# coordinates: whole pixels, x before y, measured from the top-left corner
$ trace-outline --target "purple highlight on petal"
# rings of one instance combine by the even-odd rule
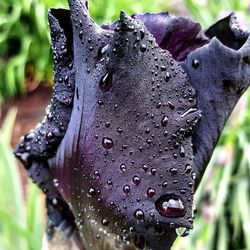
[[[192,22],[190,19],[181,17],[172,16],[165,12],[160,13],[155,13],[135,14],[131,16],[135,19],[142,21],[151,34],[152,34],[161,48],[169,51],[172,55],[175,60],[181,61],[185,59],[189,53],[200,47],[201,47],[209,42],[209,40],[204,34],[201,29],[201,26],[197,23]],[[118,23],[116,20],[113,24],[103,25],[102,28],[114,30]]]
[[[137,20],[141,20],[150,32],[152,33],[160,47],[169,51],[172,55],[174,59],[180,61],[186,58],[187,54],[204,45],[210,41],[208,39],[201,30],[201,26],[197,23],[192,22],[190,19],[181,17],[172,16],[165,12],[161,13],[151,14],[152,13],[141,14],[137,14],[132,17]]]

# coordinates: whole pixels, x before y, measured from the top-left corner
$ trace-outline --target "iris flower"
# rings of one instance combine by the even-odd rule
[[[22,161],[30,177],[45,192],[47,204],[49,228],[59,227],[68,237],[72,237],[80,249],[147,249],[162,250],[170,249],[177,235],[185,236],[193,226],[194,211],[193,194],[198,185],[227,119],[236,103],[250,83],[250,43],[249,32],[241,29],[237,23],[236,17],[232,14],[220,20],[205,31],[202,31],[200,25],[186,18],[172,16],[167,13],[127,15],[121,11],[120,19],[112,24],[99,26],[89,17],[87,1],[69,0],[70,10],[58,9],[50,9],[49,14],[52,46],[54,55],[54,92],[44,120],[25,136],[15,150],[15,155]]]

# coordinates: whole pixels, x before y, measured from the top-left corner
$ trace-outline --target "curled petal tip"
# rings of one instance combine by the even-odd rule
[[[125,11],[121,10],[120,13],[120,19],[123,20],[127,17],[127,13],[126,15]]]
[[[68,2],[70,9],[72,13],[73,14],[77,12],[79,12],[83,14],[88,14],[88,1],[84,0],[68,0]]]

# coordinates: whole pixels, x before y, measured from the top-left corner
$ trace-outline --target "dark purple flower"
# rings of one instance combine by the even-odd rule
[[[87,1],[69,1],[70,10],[50,10],[49,17],[54,55],[54,94],[46,116],[40,125],[26,136],[15,151],[16,156],[23,162],[30,176],[46,194],[49,219],[52,226],[60,227],[70,235],[73,234],[80,249],[102,249],[104,244],[135,244],[140,250],[146,245],[152,249],[170,249],[177,233],[184,234],[193,227],[193,193],[199,182],[225,123],[232,109],[241,95],[248,86],[250,74],[249,63],[250,47],[248,32],[241,31],[233,15],[228,16],[215,24],[204,33],[197,24],[188,19],[171,16],[167,13],[153,14],[137,14],[130,17],[122,12],[118,21],[111,25],[98,26],[89,16]]]

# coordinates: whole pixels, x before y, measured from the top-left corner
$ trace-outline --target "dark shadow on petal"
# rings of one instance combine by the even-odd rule
[[[243,31],[239,26],[236,16],[233,13],[228,16],[220,20],[213,25],[209,28],[207,30],[205,33],[211,40],[214,36],[215,37],[223,44],[228,47],[235,50],[239,50],[245,43],[248,37],[248,33]]]
[[[55,18],[58,22],[61,29],[62,27],[65,36],[67,40],[67,47],[73,54],[73,47],[72,49],[73,43],[73,37],[72,26],[70,16],[70,11],[65,9],[50,9],[49,12],[49,16],[51,16]]]

